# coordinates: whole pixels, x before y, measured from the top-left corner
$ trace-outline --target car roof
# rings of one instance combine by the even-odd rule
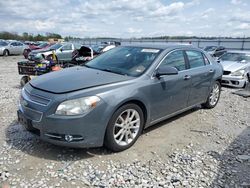
[[[149,44],[143,43],[145,44],[135,44],[121,45],[124,46],[135,47],[150,48],[155,48],[164,50],[167,49],[182,48],[186,48],[199,49],[190,44],[175,44],[177,43],[173,44]]]

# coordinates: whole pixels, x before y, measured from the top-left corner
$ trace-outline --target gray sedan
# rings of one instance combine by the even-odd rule
[[[19,55],[23,54],[24,51],[27,47],[28,49],[28,46],[18,41],[10,41],[12,42],[4,41],[0,41],[0,55],[6,56],[11,55]]]
[[[139,46],[124,46],[115,48],[97,57],[90,61],[82,67],[78,67],[68,68],[61,71],[46,74],[36,78],[27,83],[21,92],[20,103],[18,111],[18,119],[24,125],[26,129],[38,135],[42,140],[59,145],[73,147],[99,147],[103,145],[114,151],[122,151],[132,146],[144,129],[166,119],[181,113],[196,106],[201,104],[206,108],[211,108],[215,107],[219,99],[221,86],[222,67],[203,51],[194,47],[177,45],[173,46],[149,45],[141,45]]]

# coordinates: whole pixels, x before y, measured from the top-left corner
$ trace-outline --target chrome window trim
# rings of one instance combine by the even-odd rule
[[[169,54],[176,51],[185,51],[185,49],[176,49],[169,51],[161,60],[156,67],[151,75],[151,79],[154,79],[156,77],[154,75],[156,70],[157,70],[162,63]],[[184,69],[186,70],[178,71],[178,74],[180,72],[184,72],[188,70],[191,70],[189,69]]]

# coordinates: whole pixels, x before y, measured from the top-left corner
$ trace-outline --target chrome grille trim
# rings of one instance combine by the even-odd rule
[[[22,97],[25,97],[23,98],[31,102],[35,103],[39,105],[46,106],[48,106],[51,101],[52,100],[39,95],[32,94],[28,91],[25,89],[24,90],[23,94],[26,95]]]

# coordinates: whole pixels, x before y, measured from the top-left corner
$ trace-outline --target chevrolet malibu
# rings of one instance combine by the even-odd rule
[[[216,106],[220,96],[222,69],[221,65],[216,62],[208,55],[201,50],[191,46],[171,45],[164,46],[158,45],[141,45],[137,46],[123,46],[115,48],[101,55],[90,61],[83,66],[68,68],[64,70],[43,75],[32,80],[24,86],[21,92],[20,102],[18,112],[18,118],[20,123],[24,125],[26,129],[36,134],[43,140],[58,145],[73,147],[80,147],[84,148],[105,146],[111,150],[116,151],[122,151],[132,146],[136,141],[144,129],[150,126],[201,104],[204,108],[212,108]]]

